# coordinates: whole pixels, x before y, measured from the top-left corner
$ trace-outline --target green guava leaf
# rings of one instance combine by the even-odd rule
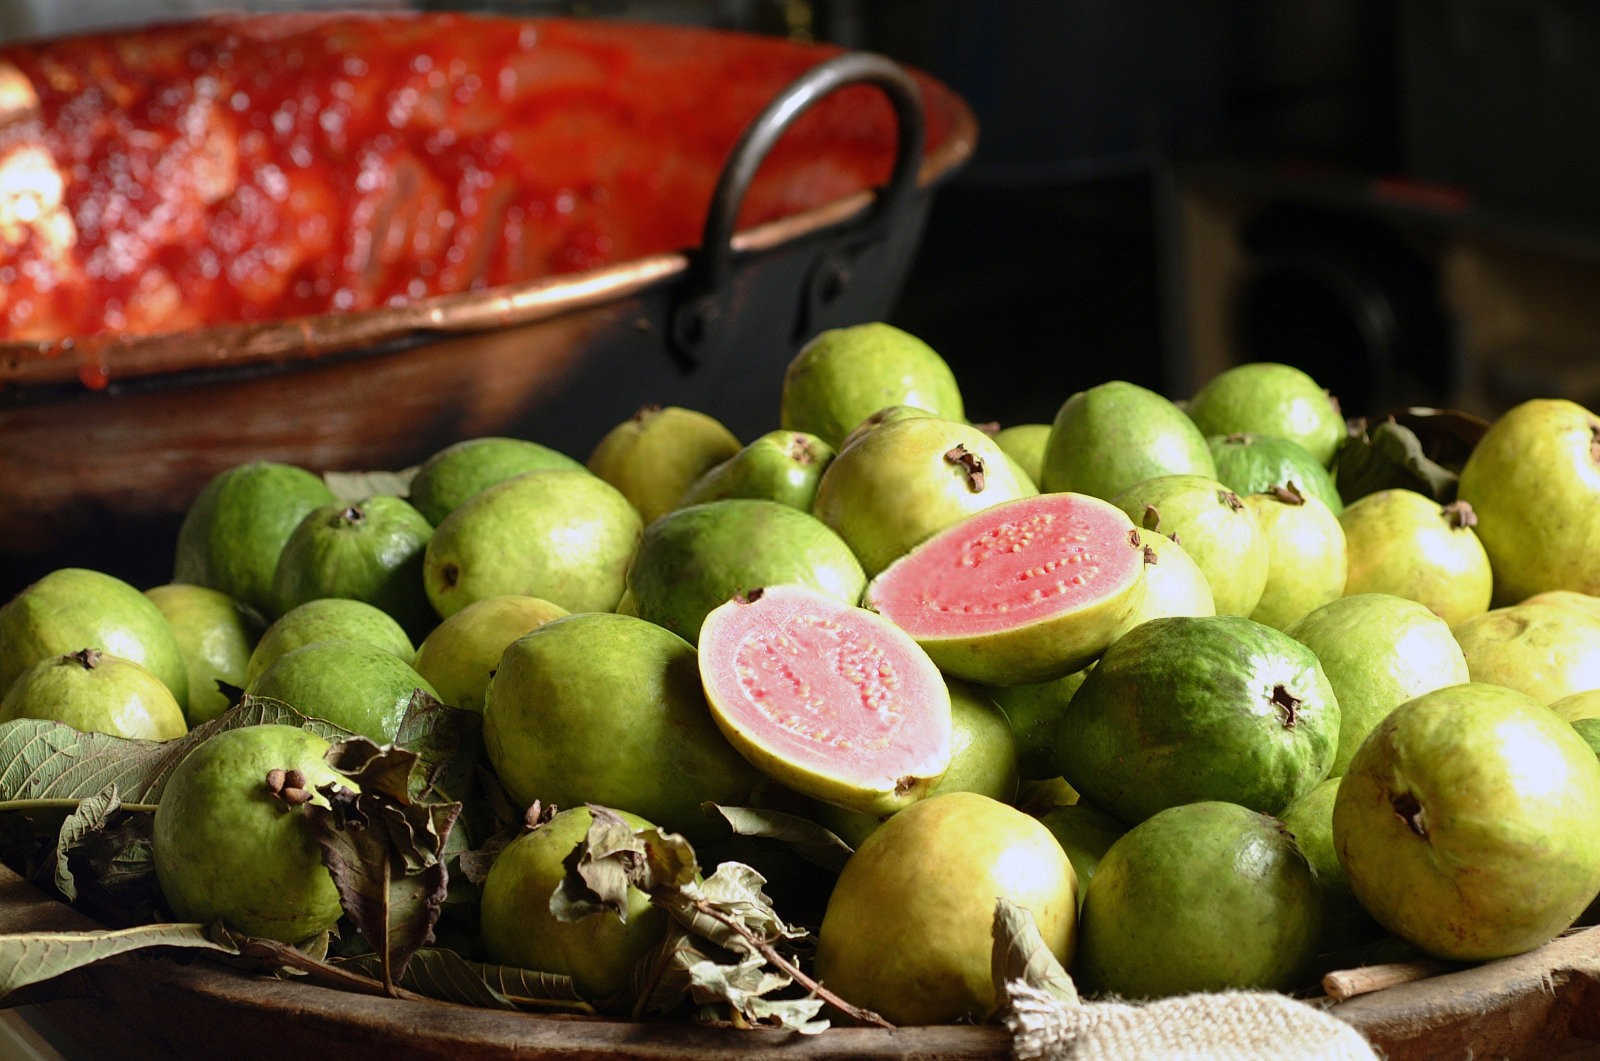
[[[566,1010],[593,1014],[594,1008],[579,995],[570,977],[507,966],[474,962],[465,959],[454,951],[442,948],[422,948],[413,955],[399,981],[402,987],[434,999],[503,1010]],[[377,955],[363,955],[339,962],[338,966],[372,978],[382,974]]]
[[[1003,1000],[1009,997],[1015,984],[1020,983],[1049,995],[1065,1005],[1076,1005],[1080,997],[1070,976],[1045,942],[1030,911],[1006,898],[997,898],[992,929],[993,943],[991,967],[996,998]]]
[[[787,847],[805,860],[834,872],[841,870],[853,851],[847,842],[820,824],[800,816],[763,808],[736,807],[707,802],[700,806],[709,815],[724,822],[735,836],[770,839]]]
[[[78,898],[77,883],[70,867],[70,853],[90,834],[105,829],[111,816],[120,806],[116,784],[112,784],[99,794],[79,802],[78,806],[63,822],[58,834],[55,863],[54,882],[57,888],[70,903]]]
[[[53,881],[62,895],[110,927],[124,927],[163,919],[164,901],[156,878],[152,847],[153,807],[146,805],[123,806],[114,785],[95,797],[81,801],[58,829],[54,858]]]
[[[578,843],[563,861],[566,872],[548,901],[551,914],[559,920],[569,922],[607,912],[626,922],[628,893],[634,878],[642,873],[645,860],[645,843],[627,822],[608,808],[590,804],[591,823],[584,839]]]
[[[237,953],[234,947],[208,939],[204,925],[184,923],[160,923],[121,929],[72,932],[42,932],[0,935],[0,999],[27,985],[48,980],[109,957],[148,947],[167,946]]]
[[[397,471],[324,471],[322,478],[337,501],[358,503],[376,496],[408,497],[411,484],[421,466],[413,466]]]
[[[1402,488],[1418,492],[1444,503],[1454,501],[1459,475],[1430,458],[1417,434],[1409,427],[1400,424],[1391,418],[1374,426],[1358,428],[1339,451],[1335,466],[1336,489],[1347,504],[1372,493],[1391,488]]]

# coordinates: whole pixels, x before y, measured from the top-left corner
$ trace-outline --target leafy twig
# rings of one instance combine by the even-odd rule
[[[313,980],[331,986],[367,995],[384,996],[413,1001],[428,1000],[426,996],[395,985],[387,985],[380,981],[316,959],[288,944],[262,938],[238,938],[228,934],[228,941],[234,944],[242,956],[269,962],[306,973]]]

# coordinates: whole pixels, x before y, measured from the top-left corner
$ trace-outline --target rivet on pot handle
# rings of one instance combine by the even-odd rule
[[[785,88],[746,129],[722,171],[709,208],[700,247],[691,266],[688,296],[674,312],[671,338],[677,353],[691,365],[700,362],[716,341],[733,260],[732,240],[743,199],[764,158],[796,118],[820,99],[845,86],[861,83],[876,85],[887,95],[895,111],[898,137],[897,156],[889,181],[880,189],[867,217],[856,226],[863,231],[883,229],[912,199],[922,158],[925,130],[919,90],[910,74],[892,61],[872,53],[849,52],[812,68]],[[836,262],[822,282],[841,287],[849,282],[848,266]]]

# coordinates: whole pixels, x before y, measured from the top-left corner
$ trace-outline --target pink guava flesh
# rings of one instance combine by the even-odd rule
[[[800,774],[823,774],[834,782],[877,790],[902,789],[931,776],[935,781],[948,764],[951,738],[948,691],[936,667],[916,643],[881,617],[802,588],[784,586],[765,590],[752,600],[734,600],[715,610],[700,633],[701,676],[718,721],[736,745],[760,768],[777,761]],[[804,788],[804,783],[786,775],[783,779]]]
[[[1110,593],[1120,593],[1141,575],[1143,550],[1130,547],[1128,518],[1112,505],[1079,494],[1052,493],[1005,503],[979,513],[924,542],[881,577],[870,591],[870,606],[918,639],[983,635],[1021,627],[1093,604]]]

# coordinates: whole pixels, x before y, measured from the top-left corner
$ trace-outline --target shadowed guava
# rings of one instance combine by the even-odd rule
[[[615,607],[612,609],[614,613],[634,617],[638,617],[638,609],[637,602],[630,591],[625,588]]]
[[[1285,487],[1292,483],[1298,492],[1323,502],[1336,517],[1343,510],[1343,503],[1331,474],[1300,445],[1290,440],[1263,435],[1232,434],[1211,436],[1207,441],[1217,469],[1216,479],[1242,496],[1273,492],[1274,487]]]
[[[1319,934],[1320,899],[1310,865],[1280,820],[1228,802],[1206,801],[1168,808],[1130,830],[1107,850],[1087,887],[1081,915],[1075,978],[1086,993],[1108,993],[1130,998],[1156,998],[1194,992],[1240,989],[1288,990],[1299,985],[1315,955]]]
[[[638,545],[642,529],[639,513],[620,492],[601,478],[582,471],[548,470],[527,473],[483,490],[461,505],[437,527],[425,553],[424,577],[427,595],[441,617],[448,617],[475,600],[504,595],[540,596],[572,612],[610,611],[622,596],[626,569]]]
[[[950,767],[952,747],[951,696],[936,666],[904,632],[882,617],[800,586],[778,586],[737,596],[709,613],[701,630],[699,672],[715,722],[738,752],[771,778],[802,794],[870,815],[887,815],[925,797]]]
[[[1004,711],[1012,727],[1018,750],[1019,773],[1022,778],[1031,780],[1055,777],[1059,772],[1054,748],[1061,720],[1073,695],[1086,678],[1088,667],[1050,681],[1020,685],[987,687],[987,691]]]
[[[481,712],[488,685],[506,647],[517,638],[554,619],[570,614],[564,609],[540,598],[523,596],[499,596],[473,602],[438,625],[418,647],[413,668],[435,688],[446,703],[459,708]]]
[[[413,694],[419,690],[439,700],[439,693],[407,664],[385,649],[350,641],[323,641],[304,645],[280,656],[247,686],[248,694],[284,701],[303,715],[323,719],[381,744],[393,742]]]
[[[1139,544],[1144,552],[1146,589],[1140,602],[1113,631],[1112,640],[1150,619],[1177,616],[1208,616],[1216,614],[1210,584],[1205,575],[1177,542],[1158,532],[1137,530]]]
[[[895,1024],[918,1025],[985,1019],[996,1003],[991,968],[996,899],[1003,898],[1029,909],[1047,947],[1062,963],[1070,963],[1074,947],[1077,885],[1072,865],[1048,829],[1024,813],[982,795],[960,792],[933,796],[895,815],[867,838],[845,866],[831,894],[819,933],[816,963],[818,977],[848,1002],[873,1010]]]
[[[1555,590],[1538,593],[1520,602],[1526,604],[1554,604],[1578,609],[1595,618],[1600,620],[1600,597],[1574,591]]]
[[[298,524],[280,553],[272,584],[279,614],[314,599],[345,598],[367,601],[394,618],[414,637],[423,636],[438,621],[424,590],[422,572],[425,547],[434,529],[416,509],[399,497],[377,496],[358,503],[336,503],[315,509]]]
[[[584,464],[569,456],[529,440],[491,436],[464,440],[448,446],[429,457],[420,467],[410,484],[407,501],[435,527],[452,511],[478,491],[526,472],[554,468],[583,471]]]
[[[0,609],[0,695],[28,668],[43,660],[89,647],[140,664],[162,681],[182,708],[187,703],[188,673],[181,649],[170,624],[156,604],[128,583],[107,574],[82,568],[60,568],[27,586]]]
[[[179,530],[172,581],[209,586],[255,608],[269,618],[277,614],[271,586],[279,554],[300,520],[317,507],[337,500],[323,480],[302,468],[277,462],[257,461],[232,467],[213,477],[189,506]]]
[[[1322,902],[1322,928],[1320,949],[1325,952],[1345,950],[1355,943],[1381,934],[1381,929],[1356,899],[1337,855],[1332,832],[1332,819],[1341,777],[1330,777],[1282,811],[1281,819],[1311,866]]]
[[[169,622],[186,665],[188,694],[184,715],[189,725],[196,725],[219,715],[229,707],[229,697],[217,687],[218,680],[239,688],[245,686],[248,661],[264,627],[259,615],[218,590],[193,585],[173,583],[147,589],[144,594],[157,605]]]
[[[1478,517],[1477,531],[1493,568],[1493,602],[1508,605],[1545,590],[1567,590],[1600,596],[1600,417],[1574,402],[1561,399],[1539,399],[1523,402],[1500,417],[1479,441],[1461,471],[1457,496],[1471,504]]]
[[[616,488],[632,504],[646,525],[677,506],[686,490],[710,469],[738,454],[742,445],[722,423],[703,413],[674,406],[645,406],[602,438],[587,460],[588,470]]]
[[[867,434],[884,425],[910,419],[939,418],[929,410],[910,405],[896,404],[876,410],[866,417],[849,432],[835,449],[842,451]]]
[[[1543,944],[1571,925],[1600,889],[1600,760],[1568,723],[1519,692],[1476,682],[1434,691],[1401,705],[1379,724],[1358,751],[1340,785],[1332,822],[1338,856],[1358,900],[1385,928],[1439,958],[1474,961],[1520,953]]]
[[[1270,493],[1248,495],[1244,501],[1255,516],[1269,548],[1268,578],[1261,597],[1249,618],[1280,630],[1286,630],[1316,608],[1342,596],[1348,574],[1345,535],[1336,515],[1318,499],[1301,493],[1293,482]]]
[[[1215,468],[1203,436],[1185,413],[1159,394],[1125,381],[1111,381],[1072,395],[1059,409],[1051,429],[1043,461],[1041,488],[1053,492],[1071,491],[1109,499],[1146,480],[1162,476],[1183,474],[1213,477]]]
[[[1346,594],[1387,593],[1422,602],[1453,628],[1473,616],[1484,614],[1490,604],[1492,578],[1489,559],[1473,528],[1477,521],[1472,508],[1462,501],[1444,505],[1410,490],[1392,489],[1372,493],[1348,505],[1338,519],[1345,532],[1348,562]]]
[[[1398,705],[1430,691],[1469,681],[1466,659],[1446,623],[1421,603],[1387,594],[1358,594],[1324,604],[1289,629],[1288,633],[1314,652],[1340,706],[1339,740],[1329,776],[1342,775],[1366,735]]]
[[[316,787],[335,783],[354,790],[356,786],[324,762],[329,743],[313,733],[286,725],[248,726],[220,732],[181,760],[163,789],[153,821],[153,858],[163,897],[180,920],[208,924],[219,919],[236,932],[290,942],[300,942],[334,926],[341,914],[340,899],[304,817],[303,802],[328,805]]]
[[[1562,698],[1549,706],[1562,719],[1566,719],[1595,752],[1600,755],[1600,688]]]
[[[0,723],[22,718],[55,720],[83,732],[97,732],[130,739],[168,740],[187,733],[183,712],[165,685],[144,667],[89,647],[74,653],[53,657],[35,664],[16,679],[0,701]]]
[[[1039,820],[1049,829],[1068,856],[1074,868],[1079,886],[1078,897],[1080,908],[1099,863],[1114,842],[1127,831],[1124,825],[1111,816],[1089,804],[1080,801],[1075,804],[1056,807],[1039,816]]]
[[[1546,705],[1576,693],[1600,688],[1600,619],[1564,605],[1522,604],[1493,610],[1456,626],[1453,633],[1462,650],[1471,680],[1514,689]]]
[[[778,502],[748,499],[726,499],[678,509],[647,527],[626,579],[639,616],[666,628],[695,644],[706,614],[736,594],[757,586],[803,585],[852,606],[859,600],[867,580],[852,551],[836,533],[810,515]]]
[[[307,602],[285,613],[272,623],[262,635],[248,659],[243,685],[247,686],[282,655],[309,644],[325,641],[352,641],[383,649],[403,662],[409,663],[415,655],[415,649],[406,633],[396,620],[373,605],[360,601],[342,598],[326,598]]]
[[[1023,423],[1002,429],[993,436],[995,442],[1029,477],[1037,487],[1042,480],[1045,451],[1052,425],[1037,423]]]
[[[671,922],[665,910],[652,905],[647,894],[629,887],[625,920],[606,910],[570,923],[559,920],[550,913],[550,900],[566,873],[564,861],[586,836],[591,823],[590,810],[581,806],[562,811],[545,823],[515,839],[498,854],[484,882],[481,907],[481,938],[491,962],[572,977],[579,995],[593,1003],[615,1002],[628,988],[635,964],[660,943]],[[618,812],[634,830],[651,829],[651,823],[629,812]]]
[[[928,793],[929,798],[947,792],[974,792],[1008,804],[1015,803],[1019,781],[1016,741],[1005,713],[989,695],[989,690],[951,679],[947,684],[950,697],[952,728],[950,765],[941,779]],[[826,804],[818,804],[820,822],[856,848],[881,823],[879,818]]]
[[[1048,681],[1079,669],[1099,654],[1145,593],[1145,554],[1138,534],[1125,515],[1107,503],[1083,494],[1045,494],[997,505],[934,535],[883,571],[869,584],[863,602],[909,633],[947,674],[986,684],[1009,685]]]
[[[1187,412],[1204,435],[1250,434],[1285,438],[1303,447],[1319,465],[1327,467],[1346,434],[1346,424],[1333,398],[1303,371],[1288,365],[1269,362],[1254,362],[1234,366],[1214,377],[1187,402]]]
[[[952,420],[964,420],[964,407],[955,377],[943,359],[922,340],[888,324],[874,322],[824,331],[808,341],[787,366],[781,390],[780,427],[809,432],[841,450],[844,437],[868,416],[890,405],[909,405]]]
[[[810,513],[821,476],[835,454],[834,448],[817,437],[804,432],[777,430],[760,436],[733,456],[713,467],[693,482],[677,502],[680,507],[729,498],[747,498],[773,501]]]
[[[1038,494],[1038,490],[985,433],[966,424],[930,417],[920,417],[883,424],[840,452],[821,477],[813,513],[841,536],[856,554],[869,578],[936,532],[997,503]]]
[[[1195,475],[1169,475],[1141,482],[1111,500],[1126,513],[1138,527],[1174,538],[1205,575],[1212,592],[1215,614],[1248,616],[1258,604],[1265,588],[1270,565],[1270,548],[1254,515],[1239,496],[1215,480]]]
[[[1072,698],[1055,745],[1061,774],[1092,803],[1133,825],[1170,806],[1219,798],[1266,813],[1277,813],[1326,777],[1338,743],[1339,707],[1313,652],[1285,634],[1241,617],[1158,618],[1139,626],[1112,644]]]
[[[591,802],[631,811],[693,839],[715,833],[699,807],[705,801],[744,806],[761,777],[723,738],[706,707],[694,647],[673,633],[641,619],[606,613],[573,614],[544,624],[508,645],[489,685],[484,708],[484,739],[487,756],[515,803],[525,806],[537,799],[561,807]]]

